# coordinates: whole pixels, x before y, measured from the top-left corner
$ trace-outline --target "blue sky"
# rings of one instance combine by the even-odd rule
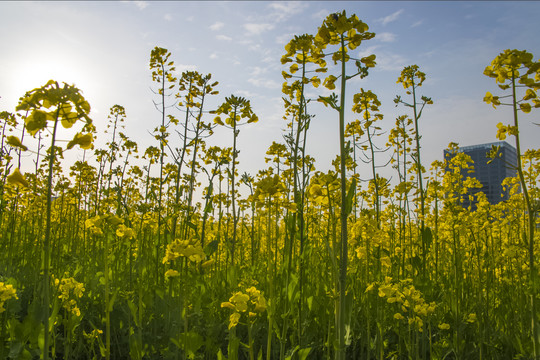
[[[208,110],[218,106],[230,93],[243,96],[250,100],[260,122],[242,128],[239,138],[240,154],[240,173],[247,171],[252,174],[265,167],[264,154],[273,141],[281,141],[284,127],[281,87],[283,66],[279,63],[286,43],[295,35],[306,33],[314,34],[327,14],[345,9],[348,15],[355,13],[377,36],[363,43],[352,56],[377,55],[377,65],[366,79],[349,81],[347,89],[350,95],[362,88],[374,91],[382,102],[383,129],[391,129],[398,115],[407,113],[407,108],[394,106],[393,97],[406,94],[396,80],[404,66],[416,64],[428,75],[420,94],[432,97],[434,104],[425,109],[420,126],[425,166],[442,157],[443,149],[452,141],[464,146],[495,141],[496,123],[511,121],[511,110],[503,107],[496,110],[481,101],[486,91],[497,92],[495,82],[481,73],[497,54],[508,48],[530,51],[538,59],[540,55],[537,20],[540,16],[540,2],[451,2],[406,1],[356,2],[323,1],[303,2],[213,2],[209,1],[193,2],[99,2],[0,2],[0,110],[14,111],[19,96],[51,79],[73,83],[81,89],[92,107],[92,117],[99,131],[98,147],[108,139],[102,133],[106,125],[109,108],[116,104],[125,106],[127,114],[125,134],[139,143],[140,151],[156,143],[148,133],[160,122],[160,114],[154,109],[149,60],[151,50],[156,46],[168,48],[178,70],[196,70],[220,82],[218,94],[208,104]],[[338,124],[336,112],[314,102],[309,109],[314,115],[308,141],[308,153],[315,157],[317,170],[327,171],[338,152]],[[540,123],[539,110],[521,118],[523,148],[538,148],[540,128],[531,123]],[[232,134],[222,129],[206,141],[211,145],[232,146]],[[313,97],[329,93],[320,88],[309,91]],[[81,158],[82,151],[72,149],[69,156]],[[382,154],[380,163],[386,162]]]

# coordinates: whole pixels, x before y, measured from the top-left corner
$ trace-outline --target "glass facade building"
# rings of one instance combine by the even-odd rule
[[[514,177],[517,173],[517,153],[515,148],[504,141],[461,147],[457,150],[470,156],[473,162],[474,172],[461,175],[465,177],[467,176],[474,177],[482,184],[482,188],[477,189],[473,189],[472,194],[479,192],[485,193],[489,202],[493,204],[499,203],[500,201],[508,199],[508,194],[503,190],[502,181],[507,177]],[[500,157],[496,157],[492,162],[488,164],[489,159],[487,155],[491,150],[493,146],[498,146]],[[445,159],[451,158],[452,154],[447,149],[444,152]],[[468,196],[466,196],[464,205],[468,206]],[[473,203],[473,209],[475,208]]]

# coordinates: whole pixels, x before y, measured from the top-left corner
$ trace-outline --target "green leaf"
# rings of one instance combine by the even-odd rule
[[[326,97],[322,96],[318,96],[320,97],[316,100],[319,102],[322,102],[325,106],[329,106],[334,109],[337,110],[339,110],[337,105],[336,103],[336,99],[330,96]]]
[[[228,360],[227,357],[224,356],[221,350],[220,348],[217,354],[217,360]]]
[[[134,321],[136,326],[138,327],[140,326],[138,322],[138,310],[136,305],[130,300],[128,300],[128,306],[130,310],[132,318]]]
[[[430,228],[428,227],[426,227],[422,233],[422,240],[423,242],[426,246],[426,248],[429,248],[431,245],[433,238],[432,232]]]
[[[298,276],[294,274],[290,274],[290,281],[288,285],[287,291],[287,295],[290,302],[295,300],[299,296],[297,288],[298,280]]]
[[[204,340],[201,335],[192,331],[181,333],[178,337],[178,341],[172,338],[170,339],[179,349],[183,349],[188,355],[189,358],[191,359],[195,358],[196,353],[204,344]]]
[[[297,345],[290,354],[285,357],[286,360],[292,360],[294,356],[299,349],[299,346]]]
[[[346,328],[345,341],[346,345],[348,346],[350,345],[352,340],[351,325],[351,319],[353,303],[354,299],[353,294],[352,292],[348,292],[345,297],[345,312],[343,317],[345,320],[345,330]]]
[[[206,215],[210,213],[213,209],[212,204],[213,206],[212,202],[213,204],[213,198],[211,198],[207,204],[204,209],[204,214]]]
[[[311,351],[311,348],[303,348],[305,349],[300,349],[298,352],[298,358],[299,360],[303,360],[307,359],[307,358]]]
[[[204,247],[204,251],[207,256],[209,256],[214,253],[218,249],[219,245],[219,241],[217,240],[213,240]]]
[[[10,351],[8,357],[12,359],[18,359],[24,347],[24,346],[23,342],[16,340],[18,341],[14,341],[11,345]]]
[[[113,295],[112,296],[109,300],[108,311],[111,312],[112,312],[114,305],[114,304],[118,291],[114,291]]]
[[[311,312],[312,308],[313,300],[313,296],[311,296],[306,299],[307,301],[308,308]]]
[[[238,337],[229,335],[230,336],[229,340],[228,349],[229,360],[238,360],[238,351],[240,343],[240,339]]]
[[[136,360],[141,360],[143,355],[141,342],[139,340],[138,336],[132,335],[129,339],[129,350],[130,358]]]
[[[60,302],[56,296],[54,301],[53,308],[53,309],[49,317],[49,332],[51,332],[53,331],[55,319],[60,309]]]
[[[344,205],[344,209],[345,213],[347,216],[351,213],[352,209],[353,202],[356,190],[356,178],[352,178],[352,182],[346,197],[346,202]]]

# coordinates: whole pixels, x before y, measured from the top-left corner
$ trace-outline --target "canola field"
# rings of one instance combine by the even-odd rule
[[[257,126],[258,118],[248,99],[231,94],[215,109],[204,106],[209,97],[219,98],[219,84],[209,75],[189,70],[176,77],[173,55],[165,48],[155,47],[149,61],[160,122],[152,133],[154,145],[142,150],[125,129],[126,109],[118,104],[109,109],[107,133],[98,133],[90,116],[91,106],[76,86],[52,81],[23,95],[16,109],[1,112],[0,188],[0,359],[381,359],[539,359],[539,246],[538,231],[540,151],[520,149],[518,117],[539,107],[540,65],[528,51],[504,50],[494,59],[486,59],[485,75],[494,80],[485,97],[486,106],[508,109],[508,122],[498,124],[497,137],[515,145],[518,153],[517,177],[504,180],[509,199],[490,205],[477,179],[466,176],[475,164],[452,143],[447,149],[455,156],[429,164],[423,164],[418,123],[433,101],[421,92],[427,77],[417,65],[406,66],[396,80],[404,87],[394,101],[402,112],[389,134],[381,131],[380,101],[372,91],[346,86],[351,78],[365,78],[377,64],[376,55],[355,59],[350,52],[375,36],[364,22],[346,12],[328,15],[316,33],[294,36],[283,50],[283,113],[288,125],[283,136],[271,145],[257,175],[239,172],[237,141],[244,126]],[[305,145],[309,140],[310,108],[315,100],[324,104],[340,137],[340,152],[328,172],[317,171]],[[379,174],[376,159],[383,147],[392,155],[393,182]],[[217,126],[231,131],[230,147],[213,146],[211,136]],[[96,160],[66,164],[63,153],[78,151]],[[309,100],[305,94],[326,88],[333,94]],[[182,112],[175,116],[165,105],[172,95]],[[370,164],[371,172],[360,174],[356,170],[361,159]],[[24,141],[33,136],[39,147],[30,149]],[[107,143],[102,149],[93,145],[98,136]],[[70,139],[59,139],[59,129],[70,133]],[[353,104],[344,104],[346,94],[352,95]],[[345,114],[352,110],[358,120],[349,119]],[[486,156],[498,157],[497,147]]]

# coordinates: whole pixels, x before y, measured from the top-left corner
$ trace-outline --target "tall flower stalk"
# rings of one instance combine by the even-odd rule
[[[345,117],[346,81],[356,76],[364,77],[368,75],[368,68],[375,66],[374,55],[356,60],[355,64],[357,68],[355,74],[347,75],[346,64],[351,58],[347,51],[356,49],[363,41],[373,38],[375,34],[369,31],[369,27],[354,15],[347,17],[345,11],[329,15],[324,21],[315,38],[315,44],[322,50],[326,49],[328,45],[337,45],[337,51],[325,55],[330,55],[335,64],[340,64],[339,76],[329,75],[324,82],[324,86],[331,90],[335,89],[335,82],[340,79],[339,99],[335,93],[328,97],[319,96],[319,100],[326,106],[330,106],[339,113],[340,163],[341,191],[341,244],[339,254],[340,258],[339,291],[339,307],[337,311],[336,323],[338,346],[335,356],[336,360],[344,360],[346,356],[345,338],[346,324],[348,317],[346,313],[346,286],[348,255],[347,219],[352,209],[352,199],[355,192],[356,182],[354,178],[348,193],[347,191],[346,164],[348,153],[345,142]]]
[[[78,121],[84,121],[83,132],[76,133],[74,137],[67,145],[68,150],[78,144],[82,149],[88,149],[92,147],[94,126],[89,116],[90,106],[76,87],[65,83],[61,86],[55,81],[51,80],[42,87],[34,89],[26,94],[20,101],[17,107],[17,111],[28,111],[25,120],[25,127],[30,134],[34,135],[49,128],[49,122],[52,122],[52,128],[51,145],[49,149],[49,161],[46,192],[46,227],[42,245],[43,263],[43,293],[42,297],[43,303],[44,344],[43,359],[48,360],[49,354],[50,326],[49,322],[50,288],[51,279],[50,274],[51,230],[53,170],[57,152],[56,145],[57,132],[59,123],[65,128],[70,128]]]

